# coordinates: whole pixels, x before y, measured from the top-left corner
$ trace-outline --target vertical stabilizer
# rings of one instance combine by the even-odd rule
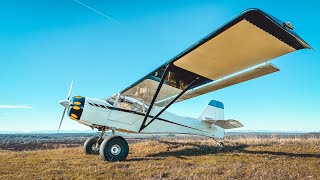
[[[199,119],[202,120],[224,120],[224,107],[223,103],[215,100],[211,100],[208,105],[200,116]]]

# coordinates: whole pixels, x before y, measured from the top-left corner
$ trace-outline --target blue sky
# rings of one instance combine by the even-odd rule
[[[50,0],[8,1],[0,0],[0,92],[0,105],[17,105],[32,106],[32,108],[14,109],[0,108],[0,131],[16,131],[53,130],[57,129],[63,109],[57,102],[66,98],[70,82],[74,80],[72,95],[78,95],[101,98],[120,91],[202,38],[206,35],[237,15],[247,8],[259,8],[272,15],[284,21],[290,21],[295,27],[296,32],[308,42],[316,51],[308,50],[301,50],[276,59],[272,61],[281,71],[277,73],[238,85],[204,95],[200,97],[176,104],[169,110],[183,116],[198,117],[211,99],[215,99],[224,102],[226,117],[240,120],[245,126],[244,130],[276,130],[299,131],[319,131],[320,123],[320,64],[318,52],[320,48],[319,23],[320,16],[318,10],[320,2],[316,1],[259,1],[229,1],[225,2],[217,1],[132,1],[80,0],[88,5],[121,23],[124,27],[72,0]],[[66,118],[61,129],[65,130],[78,129],[84,130],[88,128]]]

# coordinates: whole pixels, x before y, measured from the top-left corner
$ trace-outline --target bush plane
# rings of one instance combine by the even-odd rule
[[[212,138],[218,145],[223,146],[223,142],[217,141],[225,136],[225,129],[239,128],[244,126],[238,121],[231,119],[224,119],[224,103],[215,100],[211,100],[199,118],[182,117],[166,111],[172,104],[183,101],[214,91],[263,76],[279,71],[280,70],[268,61],[280,56],[302,49],[312,49],[305,41],[295,33],[290,22],[283,22],[268,14],[258,9],[249,9],[205,37],[128,87],[118,93],[106,98],[101,99],[78,96],[70,97],[72,87],[71,83],[67,99],[59,102],[65,107],[60,123],[59,130],[66,112],[69,117],[79,123],[101,131],[100,136],[88,138],[84,144],[84,153],[89,154],[99,154],[106,161],[125,161],[129,151],[128,142],[122,137],[115,134],[116,131],[129,133],[152,134],[182,134],[204,136]],[[104,135],[107,130],[112,130],[112,135],[103,140]]]

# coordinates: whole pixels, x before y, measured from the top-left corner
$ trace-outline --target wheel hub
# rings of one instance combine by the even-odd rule
[[[110,153],[113,155],[119,155],[121,151],[121,147],[117,144],[116,144],[112,145],[112,147],[110,149]]]
[[[95,152],[99,152],[99,146],[97,146],[97,143],[94,143],[92,146],[92,150]]]

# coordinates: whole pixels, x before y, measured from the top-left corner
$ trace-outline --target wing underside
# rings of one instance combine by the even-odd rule
[[[176,102],[178,102],[182,101],[202,95],[207,93],[221,89],[237,84],[250,80],[263,76],[279,71],[278,67],[277,69],[273,64],[267,64],[260,66],[246,71],[232,76],[215,81],[212,83],[203,86],[198,88],[193,89],[188,91],[179,98]],[[159,106],[165,106],[166,102],[170,102],[176,96],[172,96],[168,98],[157,102],[156,105]]]
[[[210,34],[183,52],[138,81],[120,93],[140,100],[149,105],[155,93],[162,76],[167,68],[167,73],[162,87],[155,101],[157,106],[164,106],[174,99],[174,97],[180,93],[192,82],[196,79],[197,80],[191,87],[179,100],[187,99],[235,84],[278,71],[273,65],[268,64],[246,72],[246,70],[280,56],[301,49],[310,48],[310,46],[297,35],[294,31],[287,27],[284,23],[269,15],[256,9],[246,11],[220,28]],[[243,72],[239,74],[236,73]]]

